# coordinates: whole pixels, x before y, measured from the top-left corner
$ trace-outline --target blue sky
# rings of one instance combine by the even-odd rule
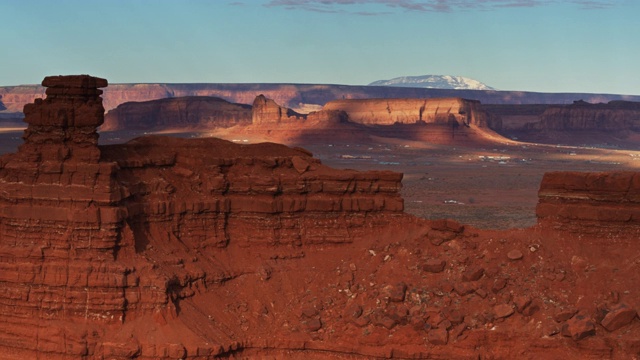
[[[304,0],[191,1],[187,0],[119,0],[99,1],[77,0],[40,1],[28,0],[0,0],[0,85],[37,84],[47,75],[86,73],[107,78],[112,83],[151,82],[265,82],[359,84],[406,75],[442,74],[470,77],[502,90],[614,93],[640,95],[640,20],[640,1],[634,0]]]

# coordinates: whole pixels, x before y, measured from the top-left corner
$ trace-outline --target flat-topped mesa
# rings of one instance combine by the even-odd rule
[[[548,107],[540,117],[538,122],[529,123],[525,125],[528,130],[584,131],[605,131],[610,132],[634,130],[640,129],[640,103],[628,101],[611,101],[608,103],[602,103],[594,104],[583,101],[575,101],[570,105],[556,105]]]
[[[58,163],[66,161],[97,163],[100,157],[97,129],[104,121],[104,110],[100,96],[102,92],[99,88],[108,86],[107,80],[87,75],[74,75],[70,76],[56,76],[46,77],[41,84],[46,87],[46,99],[36,99],[33,103],[24,105],[25,122],[29,124],[23,135],[25,142],[20,148],[20,152],[32,162],[49,162]]]
[[[551,172],[544,175],[539,192],[539,200],[536,211],[539,222],[543,224],[551,224],[565,230],[584,232],[596,232],[603,228],[610,232],[640,230],[640,173],[620,171],[618,172]]]
[[[471,125],[498,130],[502,127],[500,118],[494,117],[482,110],[481,105],[479,101],[456,98],[443,98],[429,99],[408,98],[404,99],[349,99],[329,101],[322,110],[341,110],[347,113],[350,122],[372,125],[391,125],[396,123],[409,124],[417,123],[438,124],[453,126],[467,126]]]

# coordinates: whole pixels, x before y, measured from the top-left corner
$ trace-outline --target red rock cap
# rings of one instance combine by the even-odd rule
[[[61,75],[57,76],[51,76],[45,77],[42,82],[42,86],[46,87],[61,88],[83,88],[87,89],[94,88],[100,88],[107,87],[108,83],[106,79],[95,77],[88,75]]]

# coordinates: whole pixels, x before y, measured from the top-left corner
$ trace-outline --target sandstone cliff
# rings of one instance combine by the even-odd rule
[[[635,172],[593,173],[563,172],[553,172],[545,174],[540,187],[539,194],[540,200],[537,207],[537,215],[540,220],[546,222],[554,222],[568,229],[590,229],[595,232],[602,227],[606,227],[610,231],[624,231],[640,229],[640,174]]]
[[[274,100],[266,98],[265,96],[261,94],[254,99],[252,107],[252,123],[256,125],[301,121],[307,117],[297,113],[290,109],[278,105]]]
[[[170,98],[141,102],[127,102],[108,112],[105,117],[105,122],[100,130],[116,130],[123,129],[132,130],[169,129],[175,128],[184,129],[194,129],[223,128],[238,125],[247,125],[251,123],[251,105],[233,104],[219,98],[198,96],[199,97],[188,97]]]
[[[323,109],[328,110],[337,110],[346,112],[350,122],[374,125],[383,125],[421,123],[446,125],[458,127],[472,125],[499,130],[501,125],[499,118],[491,116],[483,111],[478,101],[455,98],[443,98],[441,99],[375,99],[353,100],[336,100],[328,102]]]
[[[104,120],[99,88],[107,86],[107,80],[85,76],[45,77],[46,97],[25,107],[25,142],[17,152],[0,158],[0,359],[153,359],[276,358],[350,359],[357,358],[411,358],[460,359],[501,358],[626,359],[640,354],[638,309],[640,305],[637,229],[633,220],[636,215],[635,195],[640,187],[634,174],[575,175],[576,181],[557,180],[563,176],[549,175],[541,187],[540,226],[508,232],[476,230],[449,220],[426,221],[404,214],[400,190],[402,173],[329,169],[305,150],[274,144],[240,145],[213,138],[189,140],[163,137],[142,137],[120,145],[98,146],[96,129]],[[593,204],[600,199],[610,210],[618,200],[617,213],[566,232],[548,226],[543,205],[559,193],[570,201]],[[610,223],[628,230],[588,236],[592,228]]]
[[[636,102],[622,101],[612,101],[606,104],[592,104],[582,101],[576,101],[573,105],[557,106],[552,106],[545,110],[538,122],[528,124],[526,129],[533,130],[550,130],[571,131],[578,130],[617,131],[633,130],[636,131],[640,130],[640,103]]]

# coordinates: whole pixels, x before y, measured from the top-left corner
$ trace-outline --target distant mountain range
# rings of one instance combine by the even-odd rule
[[[422,76],[407,76],[399,77],[388,80],[380,80],[370,83],[369,86],[384,86],[407,87],[443,89],[468,90],[498,90],[476,80],[460,76],[440,75],[424,75]]]

